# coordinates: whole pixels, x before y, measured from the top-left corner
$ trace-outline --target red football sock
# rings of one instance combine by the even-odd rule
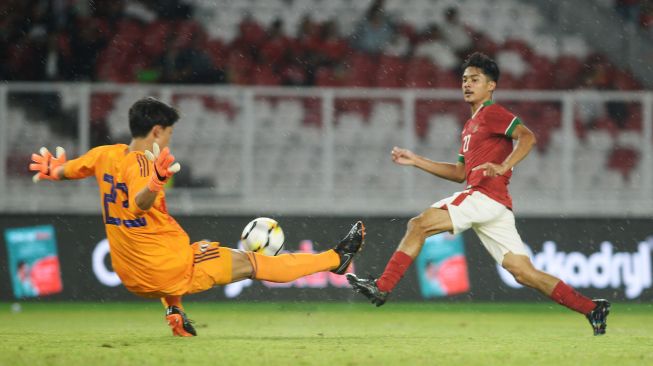
[[[404,275],[407,270],[413,262],[413,258],[401,251],[396,251],[392,256],[380,278],[376,281],[377,287],[384,292],[391,292],[394,288]]]
[[[596,304],[590,299],[584,296],[562,281],[559,281],[553,290],[550,296],[551,299],[568,308],[583,314],[587,314],[595,308]]]

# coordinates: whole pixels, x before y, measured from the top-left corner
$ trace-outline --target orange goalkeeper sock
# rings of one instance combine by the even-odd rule
[[[324,252],[316,254],[301,253],[293,254],[283,254],[276,256],[268,256],[252,252],[246,252],[253,267],[253,274],[251,278],[273,282],[289,282],[301,277],[315,273],[330,270],[336,268],[340,263],[340,256],[333,250],[329,250]]]
[[[163,305],[166,309],[170,306],[176,306],[180,309],[183,310],[182,301],[181,303],[182,296],[167,296],[160,299]]]

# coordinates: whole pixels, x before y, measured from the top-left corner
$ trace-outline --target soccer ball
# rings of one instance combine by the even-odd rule
[[[241,241],[243,246],[246,250],[260,253],[265,255],[274,256],[278,254],[282,250],[285,238],[282,230],[277,221],[265,217],[261,217],[253,220],[246,225],[241,235]]]

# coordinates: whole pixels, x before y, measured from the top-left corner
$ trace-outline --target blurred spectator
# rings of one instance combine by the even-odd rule
[[[150,70],[146,71],[146,73],[153,72],[154,74],[152,81],[156,81],[164,83],[174,83],[178,79],[176,71],[176,62],[179,52],[179,48],[174,46],[175,38],[173,34],[168,34],[165,39],[164,53],[152,64]]]
[[[633,77],[624,71],[616,70],[608,63],[594,65],[580,78],[585,55],[571,57],[561,56],[554,52],[544,64],[548,67],[542,76],[532,71],[541,69],[539,59],[528,55],[534,45],[507,49],[521,54],[521,60],[515,57],[502,57],[502,49],[484,33],[475,33],[460,21],[458,8],[448,7],[445,14],[446,21],[439,27],[434,23],[421,33],[416,32],[411,24],[394,25],[384,11],[384,0],[372,1],[349,40],[340,36],[337,21],[329,20],[321,24],[306,14],[293,37],[282,32],[286,16],[276,20],[265,30],[251,14],[242,17],[232,43],[221,39],[208,39],[207,32],[191,15],[193,10],[186,0],[1,0],[0,8],[0,55],[0,80],[74,80],[95,81],[99,79],[117,82],[143,81],[177,83],[211,83],[224,81],[227,74],[228,82],[239,85],[299,85],[349,86],[394,85],[405,74],[412,84],[425,76],[444,88],[459,82],[448,82],[451,72],[472,47],[501,58],[507,79],[501,82],[518,87],[526,87],[522,79],[550,79],[550,83],[540,82],[529,84],[533,89],[546,88],[572,89],[582,83],[585,88],[634,90],[642,88]],[[640,23],[647,28],[653,25],[653,0],[640,1],[622,0],[616,4],[622,14],[634,14],[633,8],[640,9]],[[378,61],[385,57],[369,57],[369,54],[390,56],[391,61],[406,65],[406,69],[377,78]],[[610,106],[610,115],[616,117],[623,114],[620,106]],[[553,49],[559,50],[554,38]],[[515,83],[509,84],[511,73]]]
[[[290,49],[291,41],[283,32],[283,21],[280,19],[276,19],[270,26],[267,32],[268,38],[262,46],[259,56],[260,62],[264,63],[271,67],[276,68],[282,67],[287,61],[290,55]]]
[[[316,52],[319,56],[318,64],[321,66],[333,66],[346,57],[351,51],[346,41],[340,37],[336,21],[330,20],[322,24],[318,38],[315,38],[310,51]]]
[[[231,49],[241,53],[246,56],[256,59],[259,51],[267,39],[268,37],[265,30],[256,20],[251,14],[246,14],[241,21],[238,26],[239,31],[238,36],[231,44]]]
[[[223,71],[216,68],[213,63],[210,56],[203,50],[203,41],[202,36],[196,33],[191,36],[190,42],[183,42],[179,46],[179,37],[176,41],[172,48],[175,49],[180,48],[174,60],[174,70],[170,82],[204,84],[224,82],[225,78]]]
[[[403,58],[409,55],[411,51],[411,46],[410,41],[407,36],[401,33],[397,32],[393,36],[389,43],[385,47],[383,51],[384,55],[399,57]]]
[[[616,12],[620,15],[626,20],[633,23],[638,21],[639,17],[640,8],[640,4],[641,0],[615,0],[615,8]]]
[[[176,0],[142,0],[148,7],[157,13],[159,18],[172,20],[189,19],[192,17],[193,9],[191,5],[184,1]]]
[[[47,41],[47,45],[42,53],[43,57],[42,65],[44,72],[44,79],[50,81],[59,81],[65,79],[66,73],[70,68],[69,57],[68,50],[64,50],[60,43],[59,35],[55,33],[48,35]]]
[[[635,21],[638,21],[639,25],[644,31],[648,32],[649,36],[653,36],[653,1],[647,0],[642,3],[641,7],[641,11],[639,12],[638,17]]]
[[[97,18],[101,18],[107,24],[109,33],[114,35],[118,29],[118,24],[120,20],[124,19],[125,0],[98,0],[93,3],[94,7],[92,10],[92,15]]]
[[[107,45],[107,40],[102,33],[102,21],[95,18],[86,18],[79,20],[70,35],[70,51],[71,53],[70,62],[66,77],[70,80],[91,81],[97,80],[96,66],[98,57],[100,53]]]
[[[375,0],[367,11],[365,17],[360,21],[351,37],[352,41],[352,45],[355,49],[372,54],[380,54],[393,39],[395,34],[395,29],[389,18],[385,15],[383,7],[384,5],[384,0]]]
[[[427,28],[419,37],[419,42],[416,46],[414,55],[418,57],[424,57],[428,59],[433,63],[444,69],[450,70],[455,68],[460,63],[458,58],[453,51],[443,40],[440,29],[435,23],[431,23]]]
[[[454,7],[450,7],[445,10],[445,23],[441,29],[442,38],[453,50],[461,59],[463,58],[472,51],[473,44],[472,33],[465,25],[460,22],[458,14],[458,9]]]

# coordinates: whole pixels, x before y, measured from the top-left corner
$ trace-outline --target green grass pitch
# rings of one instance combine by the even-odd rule
[[[614,304],[609,319],[607,336],[594,337],[585,318],[554,304],[489,304],[411,303],[391,302],[380,308],[364,303],[186,303],[186,311],[195,320],[199,336],[192,338],[173,338],[163,319],[163,308],[157,302],[141,303],[25,303],[20,312],[11,312],[11,304],[0,302],[0,365],[92,365],[324,365],[335,366],[364,365],[611,365],[653,365],[653,304]]]

